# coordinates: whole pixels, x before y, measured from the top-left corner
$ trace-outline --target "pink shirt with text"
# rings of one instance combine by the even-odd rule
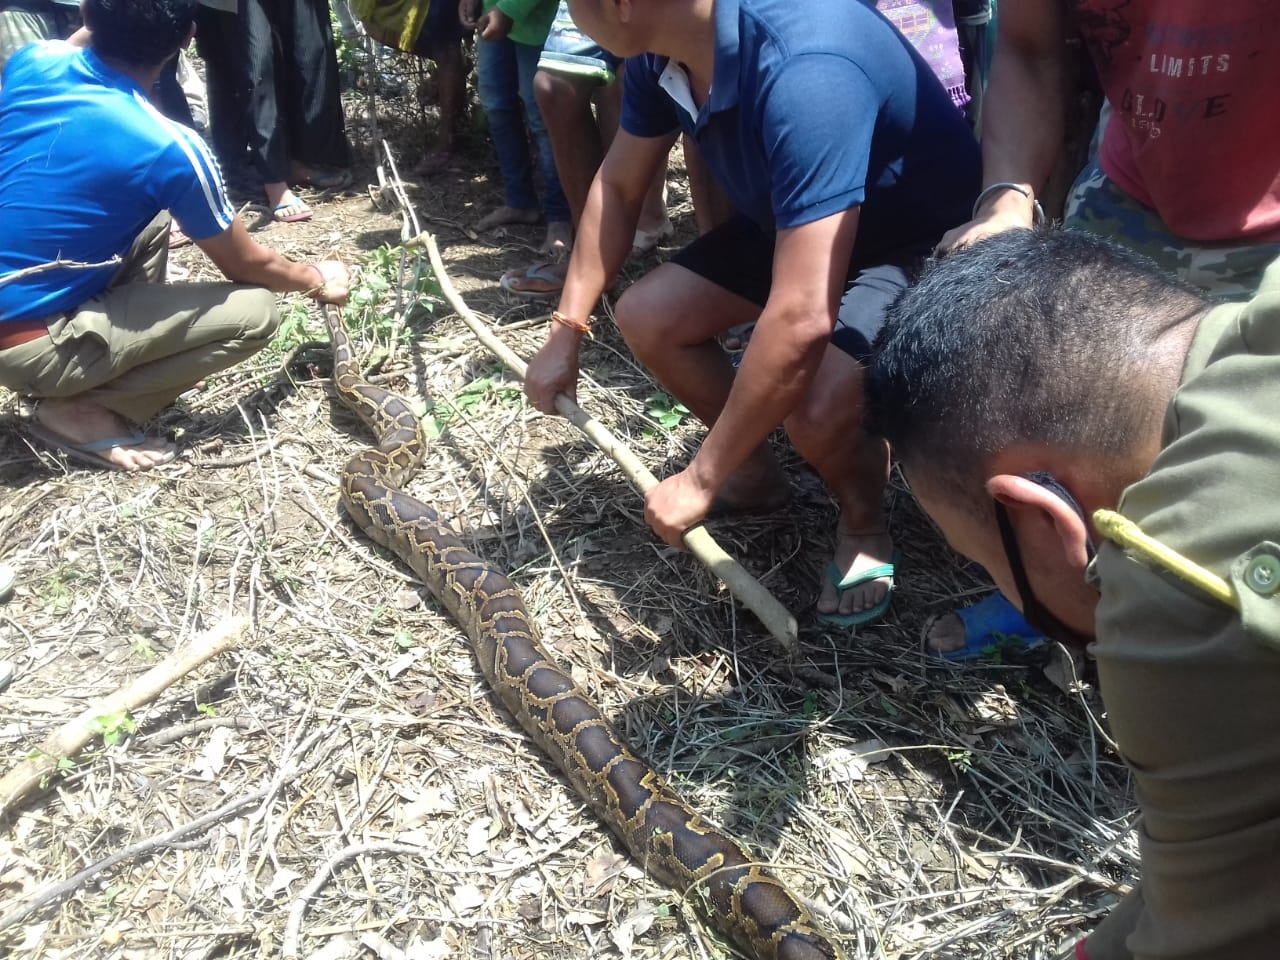
[[[1099,160],[1104,171],[1121,189],[1155,210],[1174,233],[1193,241],[1280,240],[1280,3],[1275,0],[1075,0],[1078,25],[1093,55],[1112,113],[1103,138]]]

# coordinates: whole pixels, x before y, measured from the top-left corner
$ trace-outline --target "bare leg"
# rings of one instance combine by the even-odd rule
[[[833,562],[842,579],[892,560],[893,545],[887,531],[883,509],[883,494],[890,466],[888,444],[868,436],[862,426],[865,392],[863,367],[851,356],[829,345],[818,372],[798,409],[785,421],[788,434],[800,455],[814,467],[839,504],[840,514]],[[889,587],[885,579],[870,580],[839,593],[829,577],[824,575],[817,605],[819,613],[851,614],[871,609],[882,601]]]
[[[671,395],[688,407],[705,425],[712,426],[721,413],[732,386],[734,371],[714,337],[735,324],[755,321],[761,307],[673,263],[664,263],[628,289],[617,305],[615,319],[631,350]],[[786,498],[786,480],[767,443],[760,446],[718,494],[723,501],[733,507],[772,506]]]
[[[593,116],[591,106],[595,83],[538,70],[534,82],[535,97],[550,139],[557,172],[576,228],[584,208],[591,183],[602,161],[605,147]],[[616,84],[604,89],[603,94]]]
[[[466,79],[461,42],[454,42],[429,48],[427,54],[436,64],[436,91],[440,122],[438,139],[434,147],[428,149],[413,170],[415,176],[431,176],[442,172],[449,166],[457,147],[457,141],[466,104]]]

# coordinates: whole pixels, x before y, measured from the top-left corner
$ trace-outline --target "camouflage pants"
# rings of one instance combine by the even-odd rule
[[[1155,212],[1126,194],[1110,180],[1095,162],[1090,162],[1076,179],[1066,204],[1065,225],[1112,238],[1149,257],[1165,270],[1200,288],[1216,299],[1234,300],[1251,298],[1256,292],[1267,267],[1280,259],[1280,243],[1234,244],[1198,244],[1173,235]]]

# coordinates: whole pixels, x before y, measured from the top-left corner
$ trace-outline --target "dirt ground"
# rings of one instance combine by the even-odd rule
[[[181,442],[181,459],[155,472],[128,476],[67,465],[26,440],[19,398],[0,397],[0,559],[15,569],[19,585],[0,611],[0,657],[13,671],[0,697],[0,776],[34,755],[49,732],[86,709],[97,719],[92,743],[13,810],[0,835],[0,954],[24,960],[195,958],[714,958],[730,954],[673,892],[646,878],[488,692],[463,635],[410,573],[360,533],[338,508],[334,476],[369,437],[333,397],[320,315],[305,300],[283,297],[280,343],[181,401],[149,427]],[[818,625],[810,612],[836,515],[818,480],[778,438],[795,496],[779,514],[710,523],[711,533],[799,618],[801,651],[793,663],[693,557],[664,547],[643,524],[642,503],[615,466],[568,423],[533,413],[517,386],[448,308],[420,255],[404,251],[397,208],[363,188],[390,177],[379,137],[407,170],[430,134],[430,117],[393,82],[378,94],[376,132],[362,95],[348,102],[357,186],[341,195],[312,195],[314,221],[288,225],[243,212],[259,239],[293,258],[341,257],[364,271],[347,320],[378,381],[417,403],[434,443],[411,487],[517,582],[549,645],[637,747],[701,812],[734,832],[810,903],[852,958],[1042,958],[1105,911],[1134,879],[1132,804],[1125,769],[1108,741],[1088,663],[1074,681],[1044,652],[963,669],[925,661],[919,641],[928,618],[983,595],[982,576],[950,553],[896,480],[887,505],[903,558],[895,604],[883,623],[852,633]],[[496,284],[502,270],[534,259],[542,228],[523,227],[477,236],[471,226],[501,198],[479,134],[457,170],[404,188],[467,302],[513,350],[530,357],[542,339],[548,306],[510,300]],[[680,468],[696,447],[701,430],[666,402],[606,321],[585,351],[579,400],[660,476]],[[240,642],[130,714],[92,714],[93,706],[167,656],[192,650],[232,616],[249,621]],[[678,155],[669,175],[678,244],[694,233]],[[173,257],[195,280],[216,275],[197,249]],[[630,263],[623,286],[658,261]]]

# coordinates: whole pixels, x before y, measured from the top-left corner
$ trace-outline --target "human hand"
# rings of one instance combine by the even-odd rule
[[[1008,182],[999,182],[985,189],[980,196],[970,221],[947,232],[935,247],[934,256],[942,256],[951,251],[1012,229],[1031,228],[1043,217],[1043,213],[1029,186]]]
[[[645,495],[645,519],[663,541],[674,547],[683,548],[683,534],[690,528],[703,520],[713,504],[715,492],[701,485],[694,477],[691,470],[687,469],[661,482]]]
[[[952,251],[1006,231],[1019,228],[1030,228],[1032,224],[1031,218],[1025,218],[1005,212],[987,214],[954,228],[943,235],[933,251],[935,256],[942,256]]]
[[[334,260],[326,260],[311,264],[320,275],[320,284],[312,289],[312,295],[317,302],[341,305],[346,302],[349,291],[349,273],[344,263]]]
[[[492,42],[507,37],[514,25],[513,20],[499,9],[495,8],[487,12],[477,23],[477,27],[483,40]]]
[[[554,399],[558,392],[576,400],[576,386],[579,372],[578,349],[580,335],[575,331],[557,325],[552,328],[545,343],[528,365],[524,382],[524,391],[531,404],[540,411],[547,414],[556,414]]]
[[[478,20],[480,16],[482,8],[481,0],[460,0],[458,11],[459,20],[464,27],[472,30],[476,29]]]

